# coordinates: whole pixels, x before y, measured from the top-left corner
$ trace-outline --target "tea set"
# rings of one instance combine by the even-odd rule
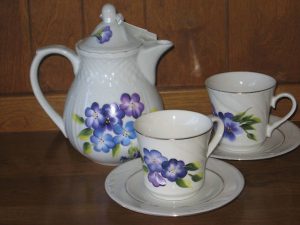
[[[108,175],[105,182],[105,190],[110,197],[122,206],[134,211],[146,214],[164,216],[181,216],[197,214],[219,208],[235,199],[243,189],[245,183],[244,178],[237,168],[219,159],[242,160],[253,160],[269,158],[281,155],[293,150],[300,144],[300,129],[288,120],[296,110],[297,103],[294,97],[288,93],[274,94],[276,80],[270,76],[252,72],[229,72],[210,76],[205,83],[213,109],[211,116],[185,110],[164,110],[161,98],[155,86],[155,73],[158,60],[174,44],[167,40],[157,40],[156,34],[124,22],[123,16],[117,12],[113,5],[107,4],[102,7],[101,22],[90,36],[76,43],[76,52],[63,46],[57,45],[46,46],[37,50],[30,69],[30,78],[33,92],[41,106],[66,137],[68,138],[75,149],[95,163],[117,166]],[[71,62],[74,73],[74,80],[67,95],[63,117],[56,112],[44,96],[38,82],[38,73],[39,65],[45,57],[53,54],[59,54],[66,57]],[[291,110],[282,118],[270,115],[270,109],[276,107],[277,100],[287,97],[291,102]]]

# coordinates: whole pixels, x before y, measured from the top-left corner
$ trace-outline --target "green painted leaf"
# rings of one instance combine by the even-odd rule
[[[252,126],[248,124],[242,124],[241,127],[245,130],[254,130],[256,129]]]
[[[99,29],[94,35],[94,36],[99,37],[101,37],[103,30],[104,29]]]
[[[89,142],[85,142],[83,145],[83,150],[84,154],[91,154],[92,152],[92,146]]]
[[[139,151],[139,148],[136,146],[131,146],[128,150],[128,154],[132,159],[134,157],[135,153]]]
[[[251,133],[247,133],[247,137],[252,140],[256,141],[256,139],[255,135]]]
[[[248,121],[251,120],[252,115],[247,115],[249,116],[245,116],[241,118],[240,122],[243,123]]]
[[[79,116],[79,115],[76,114],[72,114],[72,119],[79,124],[84,124],[84,118]]]
[[[246,116],[242,118],[240,122],[242,123],[246,123],[252,125],[258,123],[262,122],[261,121],[259,118],[255,117],[252,115],[248,116]]]
[[[112,156],[114,157],[116,157],[120,154],[121,150],[121,146],[122,145],[118,144],[112,149]]]
[[[199,169],[200,167],[201,169],[201,165],[200,162],[192,162],[194,163],[190,163],[185,166],[186,170],[190,171],[194,171]]]
[[[183,188],[191,188],[192,186],[192,185],[191,181],[184,179],[177,179],[176,182],[177,185]]]
[[[143,171],[146,173],[148,173],[148,167],[144,165],[143,166]]]
[[[261,121],[261,119],[257,117],[253,117],[252,120],[257,123],[260,123]]]
[[[159,110],[155,107],[154,107],[150,109],[150,112],[155,112]]]
[[[89,140],[90,136],[92,135],[93,131],[91,128],[86,128],[82,130],[78,135],[79,138],[84,141]]]
[[[191,176],[192,181],[197,182],[198,182],[203,179],[203,173],[199,173],[197,174],[189,174],[190,178]]]
[[[257,120],[252,119],[250,121],[249,119],[246,123],[249,125],[253,125],[259,122],[255,121]]]
[[[236,115],[231,119],[236,122],[240,122],[240,118],[242,118],[238,115]]]
[[[243,116],[246,114],[247,110],[241,113],[239,113],[234,116],[233,116],[232,120],[236,122],[240,122]]]

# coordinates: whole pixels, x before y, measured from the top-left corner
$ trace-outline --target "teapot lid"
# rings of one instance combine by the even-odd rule
[[[127,23],[123,22],[125,20],[121,14],[117,14],[114,6],[110,4],[105,4],[102,9],[102,14],[101,12],[100,18],[102,18],[102,22],[97,26],[90,36],[80,41],[77,45],[78,49],[81,50],[92,53],[113,53],[132,50],[138,48],[142,44],[141,40],[138,40],[132,32],[128,28]]]

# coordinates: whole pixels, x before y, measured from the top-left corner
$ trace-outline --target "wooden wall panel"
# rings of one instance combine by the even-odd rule
[[[28,6],[27,1],[17,0],[0,0],[0,32],[1,30],[0,40],[0,94],[13,94],[23,92],[29,92],[30,88],[28,77],[28,72],[31,52],[30,45],[30,36],[29,23]]]
[[[229,3],[229,64],[229,70],[247,70],[261,72],[271,75],[280,82],[300,82],[300,43],[300,1],[296,0],[242,0],[230,0]]]
[[[56,44],[61,44],[73,49],[74,49],[76,43],[82,36],[82,21],[81,0],[42,0],[44,1],[36,0],[30,0],[31,27],[32,47],[34,53],[37,48],[49,45]],[[52,56],[46,59],[40,67],[40,83],[44,92],[49,92],[66,91],[74,77],[73,74],[70,62],[62,56]]]
[[[147,28],[151,31],[157,33],[159,38],[171,40],[175,46],[161,61],[158,68],[158,79],[157,83],[159,87],[201,86],[206,78],[210,75],[215,73],[222,72],[227,69],[226,58],[226,1],[216,0],[190,0],[186,1],[178,0],[170,0],[160,1],[146,1],[146,8]]]
[[[95,27],[100,21],[99,16],[101,8],[107,2],[112,2],[129,23],[145,28],[157,34],[160,39],[167,39],[174,42],[175,47],[164,56],[158,65],[157,78],[157,84],[164,99],[166,108],[174,108],[187,109],[206,113],[210,113],[210,105],[206,91],[203,87],[204,80],[209,76],[216,73],[233,70],[250,70],[270,74],[279,81],[279,90],[293,92],[299,103],[300,95],[300,62],[300,0],[189,0],[113,0],[109,1],[101,0],[0,0],[0,115],[0,131],[30,131],[56,128],[42,110],[33,96],[29,82],[29,70],[32,58],[37,48],[53,44],[61,44],[73,49],[77,41],[90,34]],[[70,63],[65,58],[58,56],[52,56],[43,62],[40,71],[42,88],[56,108],[61,112],[63,107],[65,95],[74,77]],[[278,106],[277,115],[283,115],[289,103],[283,99]],[[299,110],[292,119],[300,120]]]
[[[16,132],[52,130],[56,130],[58,129],[52,121],[37,102],[34,96],[3,97],[0,96],[0,109],[5,107],[5,111],[0,111],[0,132]],[[181,109],[199,112],[206,114],[212,114],[211,106],[206,89],[202,88],[189,88],[191,89],[186,89],[159,91],[163,100],[165,109]],[[47,95],[47,99],[56,110],[62,115],[66,96],[65,94],[53,94],[51,95]],[[298,102],[300,102],[300,85],[294,84],[279,85],[275,93],[287,92],[287,91],[293,94]],[[284,99],[277,105],[276,110],[272,110],[272,114],[279,116],[284,116],[290,108],[290,102]],[[299,111],[289,120],[300,121],[300,115]],[[21,103],[23,107],[20,107]]]

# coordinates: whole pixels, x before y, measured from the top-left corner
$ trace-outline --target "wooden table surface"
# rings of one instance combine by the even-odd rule
[[[246,182],[245,188],[237,199],[223,207],[212,211],[197,215],[177,218],[152,216],[137,213],[123,208],[109,198],[104,189],[104,182],[107,175],[113,168],[96,164],[90,161],[74,150],[60,132],[40,132],[36,133],[0,133],[1,152],[0,156],[0,225],[6,225],[49,224],[53,225],[94,224],[131,224],[170,224],[174,225],[181,224],[189,225],[196,224],[240,224],[244,225],[251,224],[300,224],[300,147],[289,153],[272,159],[249,161],[227,161],[238,168],[244,175]]]

